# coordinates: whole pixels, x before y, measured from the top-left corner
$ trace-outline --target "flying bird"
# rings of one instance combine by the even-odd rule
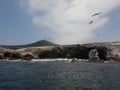
[[[90,21],[89,24],[92,24],[93,22],[94,21]]]
[[[96,13],[91,16],[93,17],[97,15],[102,14],[100,13]]]
[[[48,38],[48,40],[51,40],[51,38]]]
[[[100,36],[100,34],[97,34],[97,36]]]
[[[93,17],[97,15],[102,14],[100,12],[98,13],[96,13],[91,16]],[[94,23],[93,22],[93,20],[88,23],[90,24]]]

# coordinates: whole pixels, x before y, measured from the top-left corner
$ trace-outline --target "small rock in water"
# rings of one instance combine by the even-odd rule
[[[73,58],[71,61],[71,62],[75,62],[78,61],[77,58]]]

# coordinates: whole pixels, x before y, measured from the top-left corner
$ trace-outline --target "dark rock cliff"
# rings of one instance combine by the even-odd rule
[[[0,59],[5,59],[3,58],[12,59],[29,59],[27,60],[35,59],[52,58],[72,58],[85,59],[89,59],[89,54],[91,50],[96,49],[98,52],[98,56],[100,59],[100,60],[104,61],[109,60],[120,61],[120,42],[109,42],[105,43],[95,43],[85,44],[69,45],[58,45],[56,44],[52,46],[47,45],[45,46],[41,46],[32,47],[32,44],[31,43],[31,47],[23,47],[15,50],[13,49],[8,49],[1,47],[0,50]],[[34,43],[33,45],[34,46]]]

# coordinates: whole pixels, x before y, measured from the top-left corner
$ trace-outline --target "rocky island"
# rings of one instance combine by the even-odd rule
[[[89,59],[90,62],[94,62],[111,61],[120,61],[120,42],[110,42],[96,43],[82,44],[66,45],[59,45],[46,40],[42,40],[31,44],[23,45],[10,46],[8,45],[1,45],[0,48],[0,59],[5,60],[14,60],[19,59],[23,60],[40,59],[46,59],[63,58],[70,58],[85,59]]]

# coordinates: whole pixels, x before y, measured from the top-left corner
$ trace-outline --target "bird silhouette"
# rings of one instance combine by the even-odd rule
[[[97,15],[102,14],[100,12],[98,13],[96,13],[91,16],[93,17]],[[93,20],[88,23],[91,24],[94,22],[94,21]]]
[[[48,40],[51,40],[51,38],[48,38]]]
[[[94,21],[90,21],[89,24],[92,24],[93,22]]]
[[[100,34],[97,34],[97,36],[100,36]]]
[[[102,14],[100,13],[96,13],[91,16],[93,17],[97,15]]]

